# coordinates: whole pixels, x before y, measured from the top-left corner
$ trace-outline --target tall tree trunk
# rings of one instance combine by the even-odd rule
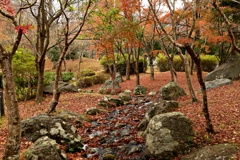
[[[116,75],[116,63],[114,62],[112,66],[109,66],[110,76],[111,74],[112,85],[111,94],[115,94],[116,84],[116,79],[115,81]]]
[[[149,57],[149,61],[150,73],[150,79],[153,80],[154,80],[154,72],[153,59],[152,55],[149,54],[147,55],[151,55],[147,57]]]
[[[176,82],[177,84],[177,74],[174,68],[173,63],[173,58],[175,57],[170,57],[168,53],[165,53],[165,54],[167,58],[170,70],[171,76],[171,80],[172,82]]]
[[[64,71],[67,72],[68,68],[67,66],[66,57],[64,57],[63,61],[64,67]]]
[[[78,66],[78,71],[80,74],[81,65],[82,61],[83,57],[82,59],[83,55],[83,53],[82,51],[79,55]]]
[[[191,56],[193,61],[194,61],[196,65],[198,81],[200,85],[202,93],[203,97],[202,95],[203,103],[203,111],[206,121],[206,131],[210,133],[214,133],[213,125],[212,125],[208,109],[208,106],[207,95],[205,83],[204,83],[202,75],[201,60],[198,54],[197,56],[189,45],[186,45],[185,48],[188,52],[190,56]]]
[[[136,81],[136,86],[140,85],[140,80],[139,71],[139,67],[138,62],[139,64],[139,60],[137,57],[135,60],[135,67]]]
[[[3,77],[3,84],[5,101],[8,117],[8,134],[7,141],[5,146],[5,150],[3,158],[3,160],[12,159],[10,160],[15,160],[19,159],[19,153],[21,141],[21,137],[20,118],[17,99],[15,88],[14,77],[12,67],[12,56],[9,56],[4,58],[1,62]]]
[[[60,96],[61,93],[58,88],[59,77],[61,70],[61,68],[62,60],[59,60],[58,64],[57,62],[57,67],[55,73],[54,89],[53,90],[53,97],[49,105],[48,112],[46,113],[50,114],[56,110],[56,107],[58,103]]]
[[[130,80],[130,57],[128,57],[128,59],[126,61],[126,80]]]
[[[189,64],[188,55],[189,54],[185,53],[185,56],[181,53],[180,52],[180,56],[183,62],[184,62],[185,72],[187,83],[190,95],[192,99],[192,102],[197,102],[197,99],[193,88],[192,81],[190,74],[190,68]]]
[[[37,64],[39,66],[37,67],[38,69],[38,80],[37,87],[36,100],[37,102],[41,102],[43,99],[43,93],[44,77],[44,73],[45,63],[45,59],[40,60]]]

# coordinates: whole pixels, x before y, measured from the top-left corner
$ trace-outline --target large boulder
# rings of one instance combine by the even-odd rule
[[[138,134],[141,135],[142,135],[142,134],[146,129],[149,122],[154,116],[160,114],[170,112],[178,108],[179,106],[177,101],[172,101],[162,100],[154,103],[150,103],[148,106],[147,111],[143,119],[138,126],[138,132],[139,130]]]
[[[58,84],[58,89],[63,92],[78,92],[78,88],[72,84],[66,83],[68,82],[59,81]],[[48,85],[44,86],[43,91],[43,92],[47,94],[51,94],[53,93],[54,83],[55,82],[50,82]]]
[[[35,142],[35,141],[44,136],[47,136],[52,139],[56,140],[57,143],[62,144],[66,146],[66,151],[70,151],[73,152],[81,150],[82,146],[83,146],[80,135],[77,133],[77,129],[75,127],[71,122],[72,121],[68,121],[64,118],[59,117],[61,116],[50,117],[49,115],[45,114],[41,114],[34,117],[29,118],[21,122],[22,136],[26,138],[27,140]]]
[[[181,113],[179,112],[169,112],[171,113],[166,113],[157,115],[153,117],[150,121],[146,130],[144,134],[144,136],[146,139],[146,154],[154,158],[165,159],[171,159],[177,155],[177,154],[186,149],[186,144],[188,143],[192,143],[193,138],[194,134],[191,121]]]
[[[45,136],[40,138],[25,152],[24,156],[26,160],[64,160],[66,159],[66,155],[62,152],[55,140],[48,138],[50,137]]]
[[[118,81],[114,80],[116,81],[108,80],[106,80],[102,86],[98,89],[98,93],[101,94],[110,94],[112,90],[113,84],[115,85],[115,90],[119,90],[121,88]]]
[[[194,151],[188,155],[182,157],[181,160],[236,160],[237,158],[238,150],[236,145],[225,143],[227,144],[218,144],[211,146],[205,146],[205,147]]]
[[[210,81],[206,81],[205,83],[206,89],[209,89],[214,88],[225,85],[232,84],[233,83],[231,79],[215,79],[217,80]]]
[[[217,79],[224,78],[234,80],[239,78],[240,72],[240,55],[231,55],[228,60],[224,63],[219,66],[213,71],[209,73],[204,77],[204,81],[211,81]]]
[[[183,89],[179,87],[177,83],[173,82],[171,82],[166,85],[160,88],[160,92],[159,92],[164,100],[174,100],[181,96],[182,96],[186,95],[185,91]]]

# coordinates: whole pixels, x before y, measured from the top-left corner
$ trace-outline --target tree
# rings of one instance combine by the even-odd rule
[[[29,15],[31,15],[31,19],[33,24],[36,24],[36,28],[34,31],[34,35],[28,36],[26,36],[26,37],[33,48],[34,53],[36,62],[36,66],[38,73],[38,80],[36,97],[36,101],[42,101],[43,93],[44,76],[45,62],[45,58],[48,50],[54,46],[59,43],[60,40],[56,42],[56,39],[52,39],[52,33],[54,29],[57,30],[53,27],[54,23],[56,26],[58,18],[62,15],[62,11],[67,8],[67,6],[68,0],[60,1],[56,1],[54,2],[58,3],[53,5],[53,0],[38,0],[35,4],[30,7]],[[30,4],[29,0],[27,2]]]
[[[17,12],[15,12],[11,6],[10,1],[10,0],[0,1],[0,14],[2,15],[5,20],[9,20],[11,22],[12,28],[15,28],[16,32],[16,37],[13,41],[13,45],[9,48],[6,47],[8,46],[1,43],[0,44],[0,63],[2,68],[3,80],[4,98],[7,109],[8,119],[8,135],[6,144],[3,158],[4,160],[8,159],[12,159],[14,160],[19,158],[19,153],[21,141],[20,117],[19,112],[17,98],[15,88],[14,78],[12,64],[13,55],[15,54],[21,41],[23,33],[24,35],[28,29],[31,28],[31,25],[21,26],[17,20],[18,17],[22,10],[31,6],[25,5],[25,6],[21,8],[21,6]]]
[[[193,11],[195,11],[195,13],[192,14],[192,24],[190,29],[188,33],[186,38],[183,38],[176,40],[169,34],[163,25],[154,9],[152,2],[149,0],[148,0],[150,7],[150,9],[153,15],[156,22],[159,26],[162,31],[167,37],[169,41],[177,47],[183,49],[185,49],[189,54],[193,60],[196,66],[197,72],[198,81],[201,87],[202,92],[203,106],[203,113],[205,117],[206,121],[206,131],[210,133],[214,133],[213,125],[212,124],[209,113],[208,108],[207,95],[205,83],[204,83],[202,75],[201,61],[199,55],[195,53],[194,49],[191,46],[191,37],[195,27],[196,14],[196,6],[197,8],[196,0],[193,1],[194,5],[193,6]]]
[[[218,4],[218,1],[216,0],[214,0],[211,2],[213,6],[219,13],[224,20],[224,22],[225,22],[227,26],[227,30],[229,37],[230,37],[232,46],[231,49],[233,52],[231,53],[234,53],[234,51],[238,51],[236,52],[240,53],[240,49],[237,44],[237,42],[232,29],[233,28],[233,24],[232,24],[224,13],[220,8]]]
[[[59,59],[56,66],[55,77],[53,93],[53,97],[49,105],[48,114],[49,114],[55,111],[60,97],[60,91],[58,88],[58,84],[61,66],[64,59],[70,46],[76,39],[79,35],[89,14],[89,10],[91,6],[92,2],[91,0],[88,0],[90,1],[77,3],[77,7],[82,7],[83,14],[79,15],[82,17],[78,18],[82,20],[78,22],[72,26],[70,25],[72,24],[71,19],[76,16],[76,15],[77,14],[72,12],[74,11],[67,12],[63,9],[65,8],[63,5],[62,9],[61,7],[63,15],[62,19],[63,31],[64,43],[62,47]],[[71,0],[70,3],[67,4],[70,6],[74,6],[74,3],[71,3]],[[78,14],[80,13],[78,12],[76,13]]]
[[[116,71],[117,71],[115,53],[114,43],[115,41],[118,37],[119,30],[116,29],[119,24],[118,23],[121,18],[119,11],[117,8],[112,7],[112,4],[106,3],[109,1],[105,1],[105,3],[101,3],[99,4],[100,6],[104,5],[100,9],[98,5],[98,7],[95,11],[94,18],[97,26],[94,26],[94,30],[92,31],[94,34],[94,39],[97,39],[97,48],[97,53],[98,55],[103,54],[105,55],[108,63],[107,63],[109,70],[112,82],[112,86],[111,93],[113,94],[115,93],[115,89],[116,81],[115,83]]]
[[[129,27],[130,29],[126,38],[127,41],[126,41],[125,45],[132,54],[134,58],[135,64],[136,83],[136,87],[138,85],[140,85],[139,68],[138,69],[139,63],[139,57],[142,51],[143,45],[142,46],[143,34],[143,29],[140,25],[142,19],[141,8],[141,1],[139,0],[121,0],[121,8],[123,12],[125,20],[125,22]]]

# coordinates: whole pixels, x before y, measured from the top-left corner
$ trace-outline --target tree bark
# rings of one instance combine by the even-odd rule
[[[53,97],[49,105],[49,108],[47,113],[50,114],[56,110],[56,107],[58,103],[60,96],[60,92],[58,88],[59,77],[61,68],[61,65],[62,62],[61,59],[59,63],[61,63],[57,65],[55,76],[54,86],[53,93]]]
[[[154,72],[153,59],[152,55],[148,54],[149,56],[148,55],[149,59],[150,75],[150,79],[153,80],[154,80]]]
[[[193,88],[192,81],[190,74],[190,67],[188,58],[188,54],[186,52],[185,56],[180,53],[181,58],[184,63],[185,71],[186,78],[189,91],[190,95],[192,99],[192,102],[197,102],[196,94],[195,93]]]
[[[188,52],[190,56],[191,56],[193,61],[194,61],[196,65],[198,81],[200,85],[202,93],[203,97],[202,95],[203,103],[203,111],[206,121],[206,131],[210,133],[214,133],[213,125],[212,125],[209,113],[208,108],[207,93],[205,83],[204,83],[202,75],[201,60],[199,56],[195,54],[191,47],[188,45],[186,45],[185,48]]]
[[[136,48],[135,51],[135,67],[136,81],[136,86],[140,85],[140,81],[139,70],[139,58],[140,52],[140,48],[139,46],[136,52]]]
[[[9,58],[4,58],[1,62],[2,67],[3,79],[3,85],[4,91],[5,103],[7,108],[8,120],[8,134],[7,141],[5,146],[5,150],[4,154],[3,159],[4,160],[10,159],[15,160],[19,159],[19,153],[21,141],[20,117],[19,112],[17,98],[15,90],[15,86],[13,73],[12,68],[12,57],[7,57]]]
[[[36,100],[37,102],[41,102],[43,99],[43,92],[44,76],[45,60],[46,59],[43,59],[37,63],[38,67],[37,66],[38,70],[38,80],[37,87]]]
[[[126,60],[126,80],[130,80],[130,59],[131,57],[129,53],[128,56]]]
[[[116,85],[115,81],[116,75],[116,66],[115,59],[112,66],[109,66],[110,76],[111,74],[112,85],[111,94],[115,94]]]

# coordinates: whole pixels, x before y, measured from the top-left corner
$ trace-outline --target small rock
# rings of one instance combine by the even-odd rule
[[[85,113],[89,115],[96,115],[101,112],[100,110],[95,107],[90,108],[86,109]]]

